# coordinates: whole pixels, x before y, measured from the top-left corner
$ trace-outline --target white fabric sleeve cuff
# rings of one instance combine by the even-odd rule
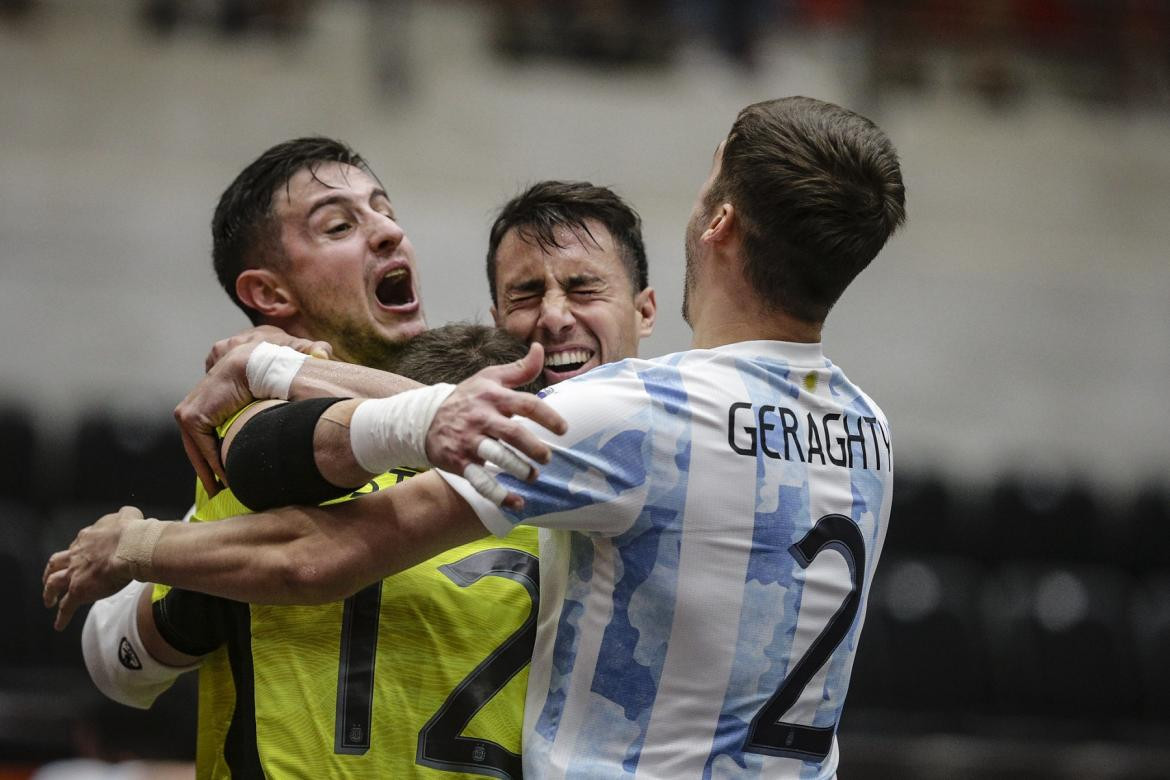
[[[180,667],[163,665],[151,657],[142,644],[137,623],[138,601],[144,589],[153,587],[151,583],[132,582],[117,593],[94,603],[86,619],[82,634],[82,646],[85,663],[93,682],[102,693],[116,702],[141,709],[148,709],[159,695],[170,687],[181,674],[198,668],[201,663]]]
[[[252,350],[246,365],[246,376],[250,392],[257,399],[288,399],[292,381],[308,356],[287,346],[277,346],[267,342],[261,342]]]
[[[468,504],[488,531],[498,537],[507,536],[520,521],[505,513],[501,508],[485,497],[463,477],[435,468],[435,473],[439,474]],[[489,464],[487,468],[493,477],[499,470]]]
[[[402,467],[421,469],[430,467],[426,454],[426,436],[439,407],[456,388],[450,384],[437,384],[400,393],[391,397],[364,401],[355,408],[350,421],[350,444],[357,463],[365,470],[373,474],[380,474],[391,468]]]

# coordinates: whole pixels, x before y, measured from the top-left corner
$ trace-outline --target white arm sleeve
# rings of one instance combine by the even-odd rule
[[[143,589],[152,588],[153,584],[134,581],[112,596],[95,602],[86,619],[82,634],[82,648],[87,669],[97,688],[110,699],[140,709],[148,709],[159,695],[173,684],[180,674],[198,668],[200,664],[178,667],[161,664],[148,654],[142,643],[137,624],[138,602]]]

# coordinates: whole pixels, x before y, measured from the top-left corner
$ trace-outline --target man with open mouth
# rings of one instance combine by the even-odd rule
[[[486,270],[493,303],[492,314],[497,325],[524,340],[543,344],[545,355],[544,381],[550,385],[581,375],[595,367],[638,355],[638,342],[651,334],[656,316],[656,295],[648,283],[647,263],[638,215],[611,190],[584,182],[545,181],[534,185],[505,204],[490,231]]]
[[[137,582],[92,609],[83,636],[87,665],[100,689],[122,703],[145,708],[185,670],[201,669],[197,767],[199,777],[254,776],[463,776],[467,773],[518,774],[520,721],[533,633],[536,533],[530,528],[505,539],[464,546],[343,601],[303,610],[260,607]],[[257,327],[212,349],[217,373],[242,352],[257,353],[259,336],[307,350],[329,350],[342,362],[391,369],[409,341],[426,330],[413,247],[399,223],[388,193],[362,157],[337,140],[304,137],[274,146],[249,165],[223,193],[212,222],[214,270],[227,293]],[[312,478],[293,479],[273,495],[223,488],[223,466],[203,467],[193,520],[210,521],[282,503],[302,503],[323,486]],[[305,421],[272,408],[222,433],[237,440],[267,429],[281,448]],[[357,491],[332,489],[333,495],[365,494],[399,483],[412,472],[388,467]],[[484,713],[472,725],[478,742],[465,750],[456,742],[463,725],[441,715],[451,709]],[[373,389],[385,395],[417,384],[380,373]],[[486,663],[511,642],[522,649],[494,664]],[[189,454],[201,453],[192,435],[184,435]],[[342,363],[311,360],[327,372]]]

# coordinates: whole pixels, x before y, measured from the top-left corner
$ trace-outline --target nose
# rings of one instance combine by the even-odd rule
[[[545,294],[542,300],[540,314],[537,325],[549,333],[555,335],[569,330],[573,325],[574,317],[567,297],[558,290],[553,290]]]
[[[372,218],[369,234],[369,241],[371,249],[378,254],[387,254],[394,251],[402,241],[405,234],[401,227],[391,218],[379,213]]]

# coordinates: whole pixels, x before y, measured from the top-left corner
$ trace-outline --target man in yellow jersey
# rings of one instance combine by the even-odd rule
[[[214,265],[224,288],[256,324],[278,325],[301,339],[327,339],[338,357],[381,367],[391,365],[405,342],[425,330],[412,245],[396,222],[388,196],[360,157],[340,143],[326,139],[299,139],[271,148],[244,171],[223,194],[213,221]],[[308,702],[321,706],[323,694],[306,683],[321,678],[350,712],[362,695],[362,687],[338,678],[344,607],[338,603],[333,614],[312,613],[312,620],[297,622],[295,613],[255,612],[240,604],[229,610],[178,592],[150,606],[150,593],[138,594],[139,620],[123,624],[104,644],[114,655],[114,671],[131,675],[159,672],[150,655],[183,669],[195,664],[202,653],[215,649],[202,664],[199,753],[200,775],[252,774],[259,768],[257,747],[277,731],[292,734],[287,722],[266,721],[257,727],[257,720],[280,710],[299,711],[310,717]],[[493,606],[483,614],[484,625],[471,627],[477,656],[449,673],[454,679],[444,696],[492,650],[483,646],[493,628],[503,628],[503,639],[521,628],[532,609],[532,599],[524,585],[490,577],[475,587],[451,586]],[[261,640],[274,637],[284,658],[304,658],[312,646],[302,635],[307,625],[318,642],[332,643],[324,671],[297,662],[295,696],[268,683],[268,673],[293,668],[271,658],[255,663],[270,646]],[[338,757],[361,751],[375,724],[355,713],[343,730],[334,727],[335,703],[327,710],[328,743],[311,749],[328,759],[335,751],[334,731],[341,733]],[[212,635],[179,637],[178,648],[163,641],[136,647],[133,639],[150,640],[159,614],[177,618],[186,609],[212,630]],[[514,752],[519,750],[517,721],[523,684],[498,700],[499,713],[483,734]],[[214,519],[242,511],[229,490],[210,497],[202,490],[195,519]],[[398,756],[413,766],[415,740],[406,729],[388,729],[408,741],[403,747],[384,743],[371,757]],[[395,673],[404,668],[399,657],[381,663],[378,681],[402,679],[399,688],[407,694],[418,686],[412,676]],[[412,636],[386,629],[381,646],[412,647]],[[374,647],[356,640],[345,647],[354,657],[345,661],[350,672],[360,667],[358,656]],[[374,599],[374,627],[402,621],[388,605],[379,613]],[[467,607],[452,608],[439,593],[429,611],[465,615]],[[521,538],[520,547],[531,560],[536,548],[535,537]],[[389,471],[372,484],[391,484],[401,477]],[[358,622],[351,630],[359,641],[371,628]],[[415,582],[412,588],[432,588],[432,582]],[[158,689],[135,703],[149,704]],[[288,646],[305,652],[283,653]]]
[[[201,689],[200,776],[446,776],[474,774],[518,776],[518,701],[523,695],[534,630],[536,561],[534,536],[520,534],[496,544],[469,544],[365,589],[342,602],[307,608],[267,607],[207,598],[199,594],[156,587],[152,618],[167,647],[195,657],[211,652],[204,667],[208,681]],[[279,405],[259,412],[247,424],[224,425],[227,473],[234,490],[222,490],[209,499],[201,489],[195,520],[211,520],[268,507],[274,494],[263,482],[276,473],[248,472],[246,460],[257,457],[276,464],[278,451],[238,456],[238,450],[278,449],[296,434],[297,420],[282,419]],[[504,332],[479,326],[447,326],[415,336],[398,359],[400,371],[428,384],[459,379],[481,366],[522,359],[526,346]],[[415,472],[392,468],[355,491],[326,491],[345,500],[394,485]]]
[[[280,609],[211,603],[204,596],[160,589],[152,609],[144,596],[138,621],[148,653],[181,668],[212,648],[201,681],[200,774],[424,774],[428,768],[505,777],[518,775],[519,719],[534,621],[535,539],[524,534],[499,542],[468,545],[325,608]],[[489,267],[499,256],[498,273],[488,274],[494,288],[497,276],[510,297],[497,309],[497,320],[550,349],[546,375],[550,382],[631,353],[653,324],[653,292],[645,284],[645,261],[637,217],[611,192],[581,184],[543,183],[511,202],[494,229]],[[402,356],[394,335],[411,333],[421,321],[411,255],[369,283],[368,269],[360,269],[331,243],[362,228],[337,202],[337,194],[362,181],[362,169],[333,180],[327,170],[302,167],[269,190],[283,221],[284,267],[243,268],[233,289],[228,282],[234,270],[221,251],[221,234],[233,224],[230,187],[217,211],[217,271],[232,296],[255,320],[287,324],[289,306],[306,321],[299,336],[329,338],[339,356],[381,366]],[[541,293],[539,306],[519,300],[515,280],[521,278],[531,300],[533,256],[558,254],[557,263],[576,270]],[[324,277],[312,251],[332,252],[350,271],[365,271],[368,295],[355,288],[348,299],[337,293],[345,284]],[[202,490],[196,519],[209,520],[260,507],[253,501],[245,506],[230,490],[210,497]],[[304,185],[330,203],[307,205],[310,217],[325,217],[316,233],[309,226],[288,225]],[[328,373],[333,367],[313,360],[297,373],[301,395],[316,395],[334,386],[312,383],[314,371]],[[527,236],[524,225],[541,221],[533,209],[560,210],[550,224]],[[408,471],[385,472],[356,495],[396,483]],[[120,699],[146,706],[167,682],[160,681],[146,699]],[[348,393],[363,393],[362,378],[343,386]],[[314,299],[306,280],[331,291]],[[364,314],[377,338],[359,333]],[[614,288],[631,290],[638,279],[639,294],[614,295]],[[170,643],[151,633],[156,622]],[[283,502],[296,501],[297,492],[282,495]]]

